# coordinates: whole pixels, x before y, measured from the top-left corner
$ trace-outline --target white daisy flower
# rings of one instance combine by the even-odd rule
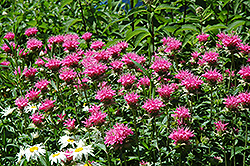
[[[63,162],[61,161],[66,162],[67,159],[64,153],[65,152],[57,152],[55,153],[50,155],[49,160],[51,161],[51,165],[53,165],[53,163],[61,163]]]
[[[38,111],[38,107],[39,108],[41,104],[38,104],[37,106],[33,104],[34,105],[31,104],[27,104],[29,105],[24,108],[24,109],[26,113],[31,112],[32,112],[33,115],[36,111],[37,109]]]
[[[45,148],[45,146],[40,144],[36,144],[38,145],[30,146],[28,144],[28,147],[25,151],[25,155],[27,160],[29,161],[31,159],[37,160],[37,158],[41,155],[45,155],[46,151],[44,148]]]
[[[68,146],[70,144],[74,149],[76,142],[76,138],[75,138],[65,135],[66,136],[62,136],[59,141],[59,144],[61,144],[61,149],[62,149]]]
[[[0,112],[4,115],[2,116],[7,116],[13,113],[13,111],[17,108],[13,107],[15,108],[10,108],[10,105],[8,108],[4,109],[2,107],[0,107],[1,108],[3,109],[3,112]]]
[[[79,160],[77,159],[81,160],[83,155],[84,155],[86,160],[88,160],[88,156],[90,153],[93,157],[95,155],[91,152],[93,152],[93,147],[92,149],[91,145],[85,146],[84,142],[81,140],[80,141],[77,145],[77,148],[73,150],[73,160]]]
[[[24,151],[23,147],[20,147],[20,151],[17,155],[18,159],[17,160],[17,164],[19,164],[21,160],[25,153],[25,149]]]

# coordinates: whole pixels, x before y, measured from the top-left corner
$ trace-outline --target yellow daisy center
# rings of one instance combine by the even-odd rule
[[[70,138],[66,141],[73,143],[71,142],[74,142],[74,139]]]
[[[32,109],[36,109],[38,107],[35,106],[31,106]]]
[[[35,146],[30,148],[30,152],[34,152],[34,151],[39,149],[37,148],[39,147]]]
[[[79,152],[83,150],[83,148],[81,146],[79,149],[78,147],[75,151],[75,152]]]
[[[53,157],[59,156],[61,154],[59,153],[55,153],[57,154],[53,154]]]

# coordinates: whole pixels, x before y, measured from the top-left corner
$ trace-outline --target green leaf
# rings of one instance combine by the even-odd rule
[[[245,148],[240,146],[238,148],[236,145],[235,150],[235,155],[239,154],[240,153],[244,150],[245,150]],[[230,161],[234,156],[234,148],[232,147]]]
[[[62,11],[63,7],[67,5],[68,4],[69,4],[74,0],[62,0],[61,5],[59,11],[60,13]]]
[[[52,80],[51,79],[51,84],[53,88],[57,91],[59,90],[57,88],[54,81]]]
[[[35,27],[37,23],[36,20],[32,20],[28,22],[27,23],[27,24],[33,27]]]
[[[228,27],[223,24],[217,24],[212,26],[209,25],[205,28],[204,28],[203,32],[206,32],[214,30],[222,29],[226,29]]]
[[[235,21],[229,25],[228,26],[227,32],[228,31],[235,30],[236,28],[245,24],[246,22],[242,20],[238,20],[236,21]]]
[[[155,10],[156,11],[166,9],[174,9],[174,10],[179,8],[175,7],[174,7],[167,4],[162,4],[158,6]]]
[[[143,32],[145,33],[149,33],[148,29],[144,28],[138,28],[133,31],[126,34],[126,36],[125,40],[128,41],[135,36]]]
[[[144,73],[150,78],[151,78],[146,70],[137,62],[130,58],[133,63],[139,68],[140,68],[143,72]]]
[[[65,23],[65,31],[68,31],[71,26],[80,21],[82,20],[80,19],[76,18],[78,19],[71,19]]]
[[[151,36],[151,34],[149,32],[145,33],[143,33],[145,32],[141,33],[136,37],[135,42],[135,49],[143,39],[149,36]]]
[[[142,142],[142,144],[148,151],[149,149],[148,145],[144,142]]]
[[[188,30],[197,32],[198,34],[199,32],[195,26],[191,24],[186,24],[184,25],[183,25],[180,29],[176,31],[177,34],[182,31]]]

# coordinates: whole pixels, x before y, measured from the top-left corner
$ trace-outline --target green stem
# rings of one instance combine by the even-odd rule
[[[153,125],[154,123],[154,131],[156,132],[156,136],[157,146],[159,152],[160,166],[162,166],[161,153],[160,149],[159,148],[158,135],[158,133],[155,120],[154,121]]]
[[[139,144],[139,139],[137,127],[136,120],[136,114],[135,109],[132,109],[133,115],[133,121],[135,130],[136,138],[137,146],[138,158],[140,162],[140,157]]]
[[[80,4],[81,14],[82,20],[84,28],[85,33],[86,31],[86,23],[85,18],[83,14],[83,8],[80,0],[78,0],[79,6]]]
[[[152,120],[152,131],[151,138],[151,142],[153,142],[154,136],[154,127],[155,119],[155,115]],[[153,150],[152,148],[153,152],[153,165],[155,165],[156,156],[154,148]]]
[[[247,115],[247,109],[246,112],[246,124],[245,128],[246,126],[245,133],[245,142],[244,149],[245,149],[243,157],[243,166],[247,165],[246,164],[246,151],[248,136],[248,131],[247,118],[248,118]]]
[[[212,122],[213,118],[212,120],[213,112],[213,87],[211,86],[210,94],[211,94],[210,108],[210,116],[211,124]]]

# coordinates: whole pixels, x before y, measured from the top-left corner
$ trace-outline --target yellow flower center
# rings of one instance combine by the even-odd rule
[[[75,152],[79,152],[83,150],[83,148],[81,146],[79,149],[78,147],[75,151]]]
[[[73,143],[71,142],[74,142],[74,139],[70,138],[66,141]]]
[[[35,106],[31,106],[32,109],[36,109],[38,107]]]
[[[39,149],[37,148],[39,147],[35,146],[30,148],[30,152],[34,152],[34,151]]]
[[[53,157],[59,156],[61,154],[59,153],[55,153],[57,154],[53,154]]]
[[[85,166],[93,166],[91,164],[87,163],[85,164],[83,165]]]

